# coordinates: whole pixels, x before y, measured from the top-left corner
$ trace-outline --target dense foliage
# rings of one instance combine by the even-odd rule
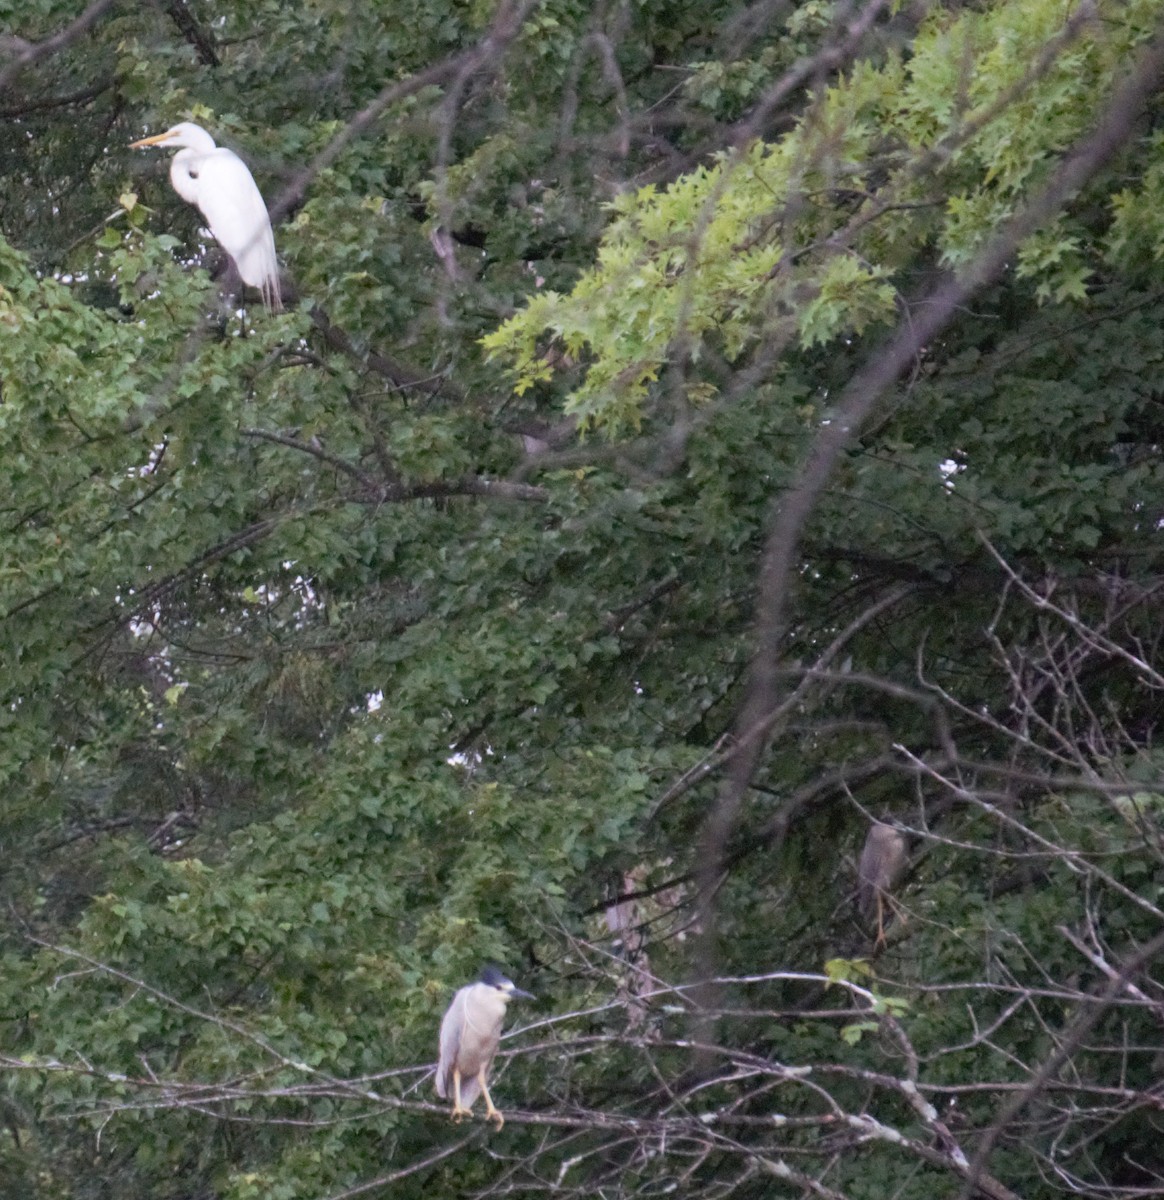
[[[1160,1032],[1164,1017],[1164,763],[1159,748],[1164,437],[1164,153],[1159,0],[1009,0],[450,3],[0,0],[0,726],[0,897],[0,1192],[49,1200],[320,1200],[360,1195],[784,1196],[1134,1197],[1159,1192]],[[169,185],[165,157],[127,144],[188,118],[246,157],[273,212],[290,301],[277,315],[223,294],[222,255]],[[494,1067],[505,1129],[451,1124],[430,1090],[437,1027],[452,990],[493,959],[536,994]],[[872,818],[906,832],[910,860],[884,912],[884,943],[854,909],[855,864]],[[853,384],[927,320],[951,278],[976,281],[854,420]],[[1126,117],[1063,204],[1045,199],[1111,114]],[[781,512],[811,493],[789,579],[772,569]],[[1042,202],[1048,213],[986,272],[986,256]]]

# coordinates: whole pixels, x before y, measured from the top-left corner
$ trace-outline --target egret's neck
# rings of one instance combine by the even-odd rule
[[[188,148],[183,148],[175,155],[170,164],[170,178],[175,191],[190,204],[198,204],[199,188],[198,183],[200,162],[205,156],[202,152]]]

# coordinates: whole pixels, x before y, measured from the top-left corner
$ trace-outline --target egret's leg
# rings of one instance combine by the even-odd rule
[[[487,1087],[486,1078],[486,1070],[484,1066],[478,1072],[477,1079],[486,1102],[486,1119],[494,1122],[498,1131],[504,1126],[504,1118],[494,1105]]]
[[[454,1094],[454,1106],[452,1112],[452,1119],[454,1123],[459,1123],[464,1116],[471,1115],[471,1110],[463,1106],[461,1096],[461,1075],[458,1069],[454,1067],[453,1072]]]

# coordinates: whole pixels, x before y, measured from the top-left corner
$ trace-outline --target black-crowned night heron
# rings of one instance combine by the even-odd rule
[[[443,1018],[440,1031],[439,1059],[435,1083],[437,1093],[442,1098],[453,1098],[452,1118],[456,1121],[469,1114],[478,1094],[483,1094],[486,1104],[486,1117],[500,1129],[505,1120],[494,1105],[487,1087],[487,1075],[498,1047],[508,1003],[516,996],[533,998],[531,994],[520,989],[495,966],[485,967],[477,981],[458,990]]]
[[[876,948],[885,944],[884,919],[884,905],[893,889],[899,881],[907,862],[907,844],[905,836],[895,828],[881,822],[874,822],[870,828],[860,858],[858,868],[858,904],[861,915],[868,922],[876,912],[877,925]]]

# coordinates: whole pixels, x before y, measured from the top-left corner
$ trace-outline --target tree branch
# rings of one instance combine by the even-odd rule
[[[887,346],[877,352],[846,386],[837,401],[835,417],[818,434],[807,461],[774,513],[762,560],[756,618],[756,646],[745,696],[736,725],[738,746],[729,775],[706,822],[701,840],[701,856],[708,878],[716,877],[728,836],[765,749],[778,703],[778,667],[785,630],[785,613],[794,576],[800,536],[842,453],[882,396],[929,342],[945,329],[975,293],[1002,274],[1020,243],[1047,222],[1127,141],[1144,106],[1164,75],[1164,41],[1158,38],[1149,44],[1108,104],[1094,130],[1067,154],[1043,190],[1005,224],[960,277],[945,280],[914,305]],[[705,972],[713,974],[714,912],[704,915]]]
[[[214,42],[213,35],[196,21],[184,0],[166,0],[165,9],[185,39],[195,50],[199,63],[216,68],[221,63]]]

